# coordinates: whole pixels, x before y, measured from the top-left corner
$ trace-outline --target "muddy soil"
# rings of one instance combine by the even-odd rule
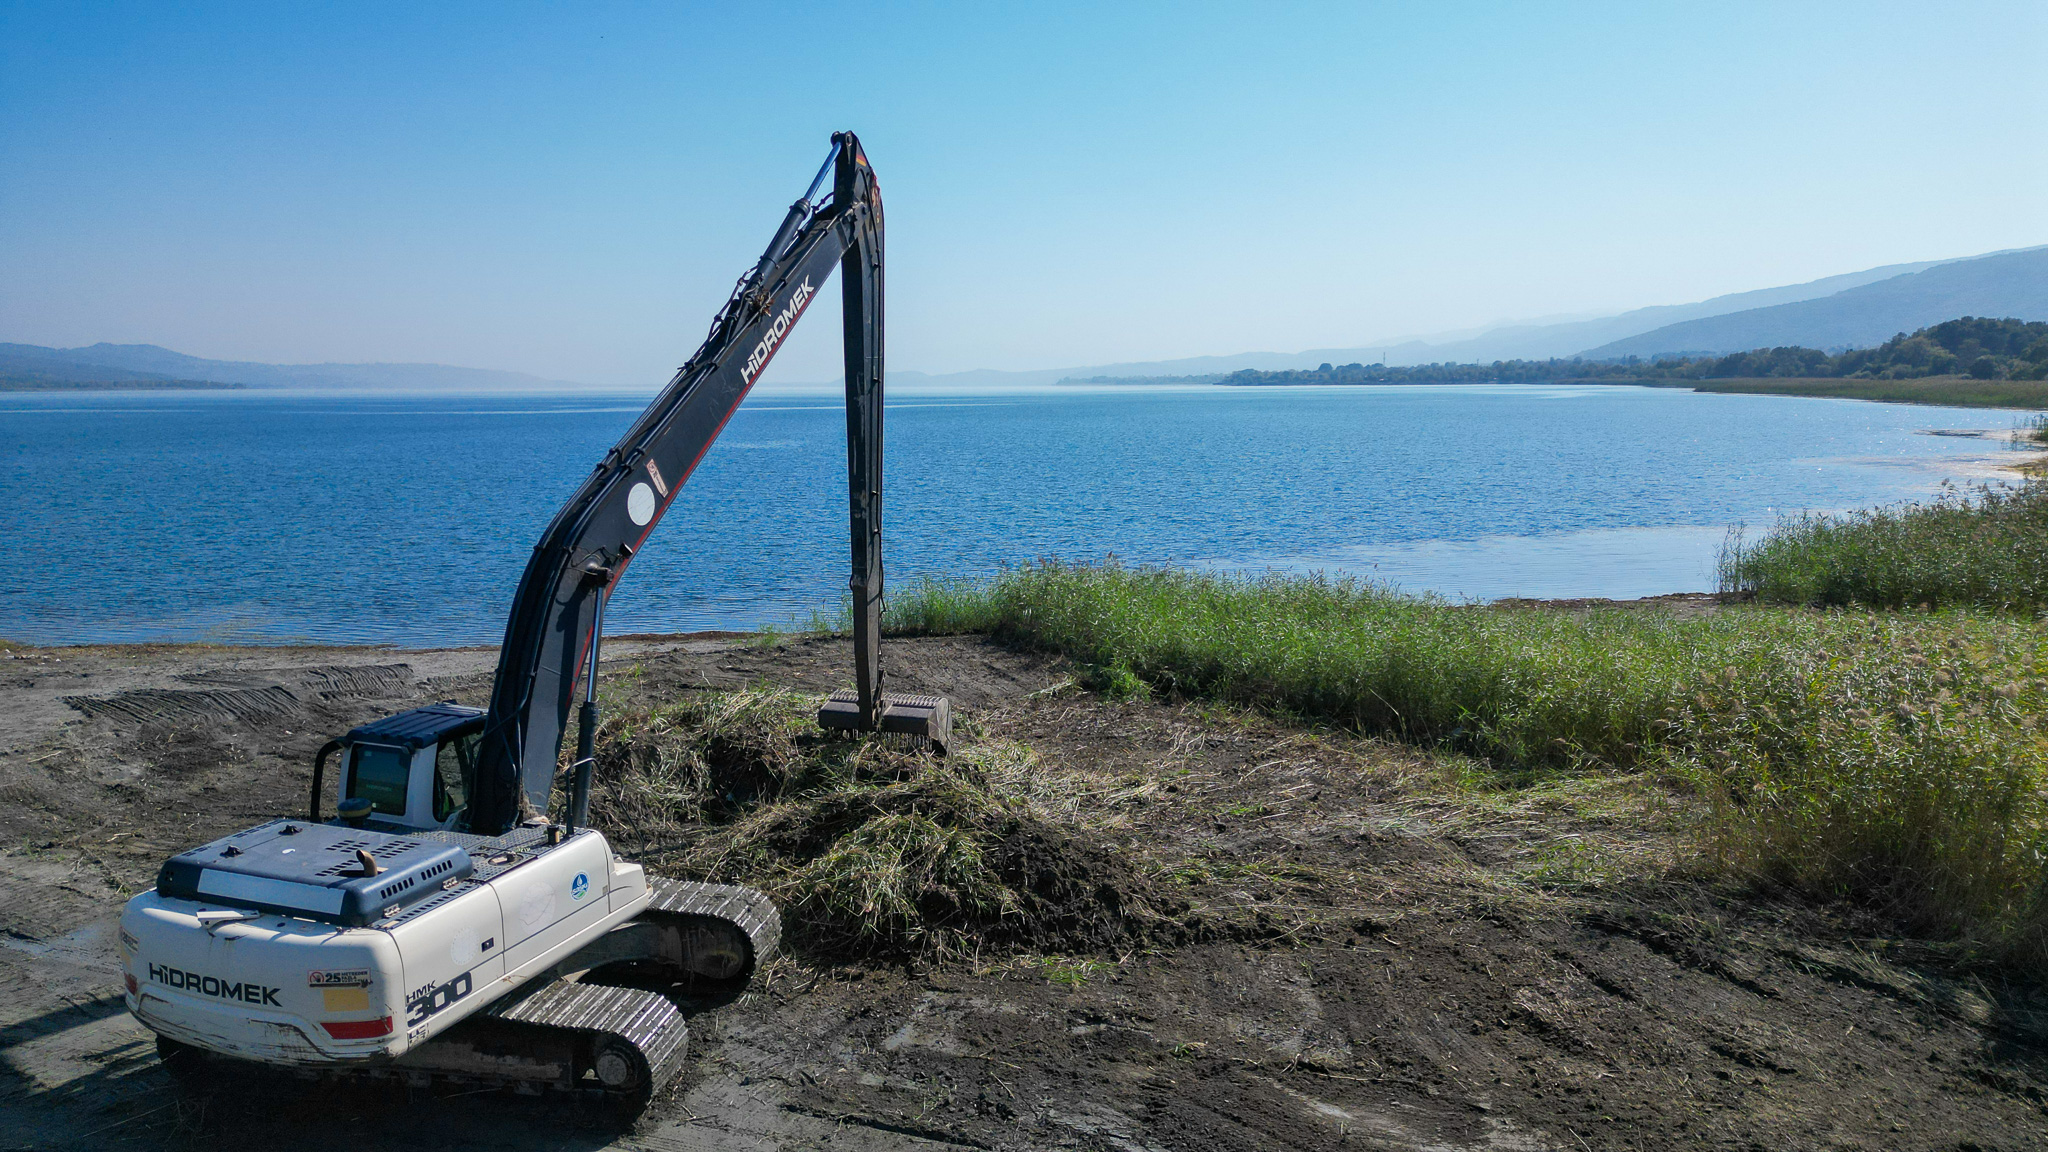
[[[1452,785],[1458,767],[1400,747],[1190,703],[1109,700],[1079,689],[1061,662],[967,637],[891,641],[892,688],[951,695],[966,738],[1025,741],[1044,759],[1131,782],[1089,811],[1090,850],[1120,859],[1224,930],[1124,950],[968,954],[932,966],[831,964],[799,953],[775,962],[747,998],[692,1020],[692,1066],[629,1132],[561,1100],[271,1084],[195,1098],[176,1090],[117,996],[111,917],[170,852],[304,805],[313,750],[349,725],[435,698],[481,702],[494,656],[489,650],[146,648],[6,649],[0,666],[0,1148],[551,1148],[1416,1149],[2024,1149],[2048,1147],[2048,999],[1903,940],[1852,912],[1689,878],[1672,829],[1684,807],[1635,780],[1575,782],[1494,795]],[[850,655],[839,641],[641,638],[609,647],[608,691],[636,703],[702,690],[779,684],[820,692],[843,686]]]

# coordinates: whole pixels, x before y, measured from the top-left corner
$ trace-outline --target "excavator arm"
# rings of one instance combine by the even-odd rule
[[[808,192],[792,206],[756,266],[741,278],[702,345],[564,505],[537,543],[518,586],[505,634],[469,799],[469,831],[497,835],[531,813],[546,813],[578,675],[587,681],[570,823],[583,823],[595,715],[594,686],[604,600],[837,264],[841,273],[849,463],[853,609],[856,643],[858,728],[877,730],[884,719],[879,654],[883,335],[883,209],[874,175],[853,133],[837,133],[832,151]],[[829,175],[832,195],[818,198]]]

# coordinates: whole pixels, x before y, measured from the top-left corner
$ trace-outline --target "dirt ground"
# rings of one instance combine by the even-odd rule
[[[1155,879],[1231,928],[1129,954],[979,955],[926,968],[777,961],[743,1000],[692,1020],[692,1066],[630,1133],[559,1100],[311,1086],[194,1099],[176,1091],[118,997],[112,918],[168,854],[273,815],[303,811],[314,750],[349,725],[435,698],[482,702],[494,652],[107,646],[0,652],[0,1148],[557,1149],[1242,1149],[2023,1149],[2048,1147],[2048,998],[1948,964],[1937,949],[1894,939],[1854,913],[1688,879],[1670,825],[1684,814],[1624,778],[1492,794],[1452,786],[1459,767],[1401,747],[1196,704],[1109,700],[1079,689],[1061,663],[970,637],[890,641],[891,688],[950,695],[967,738],[1025,741],[1049,764],[1085,764],[1133,782],[1094,815],[1102,852],[1183,862]],[[653,701],[700,689],[776,685],[823,691],[843,686],[850,660],[843,642],[699,637],[612,642],[607,680],[620,700]]]

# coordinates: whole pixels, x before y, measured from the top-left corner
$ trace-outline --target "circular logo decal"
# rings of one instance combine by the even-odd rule
[[[656,505],[655,494],[649,485],[643,482],[635,484],[629,491],[627,509],[629,516],[636,525],[646,526],[653,517]]]
[[[572,900],[580,901],[587,895],[589,888],[589,880],[587,874],[579,873],[573,878],[571,885]]]
[[[555,889],[543,881],[537,881],[528,885],[523,893],[518,912],[519,919],[526,928],[535,928],[544,922],[552,919],[555,907]]]
[[[474,927],[460,929],[451,939],[449,947],[450,960],[457,968],[466,969],[472,966],[481,955],[480,934]]]

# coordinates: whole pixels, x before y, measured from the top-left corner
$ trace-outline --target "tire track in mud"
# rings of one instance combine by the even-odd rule
[[[142,724],[254,723],[279,718],[302,710],[311,700],[331,701],[392,696],[408,691],[415,683],[414,669],[407,663],[376,665],[325,665],[286,670],[221,671],[183,674],[178,679],[199,683],[239,682],[241,686],[186,689],[132,689],[105,696],[62,696],[62,702],[90,718],[106,717]],[[259,682],[273,677],[290,677],[292,685]]]
[[[282,685],[256,689],[217,689],[205,690],[139,689],[122,692],[110,697],[66,696],[63,702],[91,718],[107,717],[141,724],[225,722],[244,723],[270,719],[297,711],[303,704],[296,695]]]

